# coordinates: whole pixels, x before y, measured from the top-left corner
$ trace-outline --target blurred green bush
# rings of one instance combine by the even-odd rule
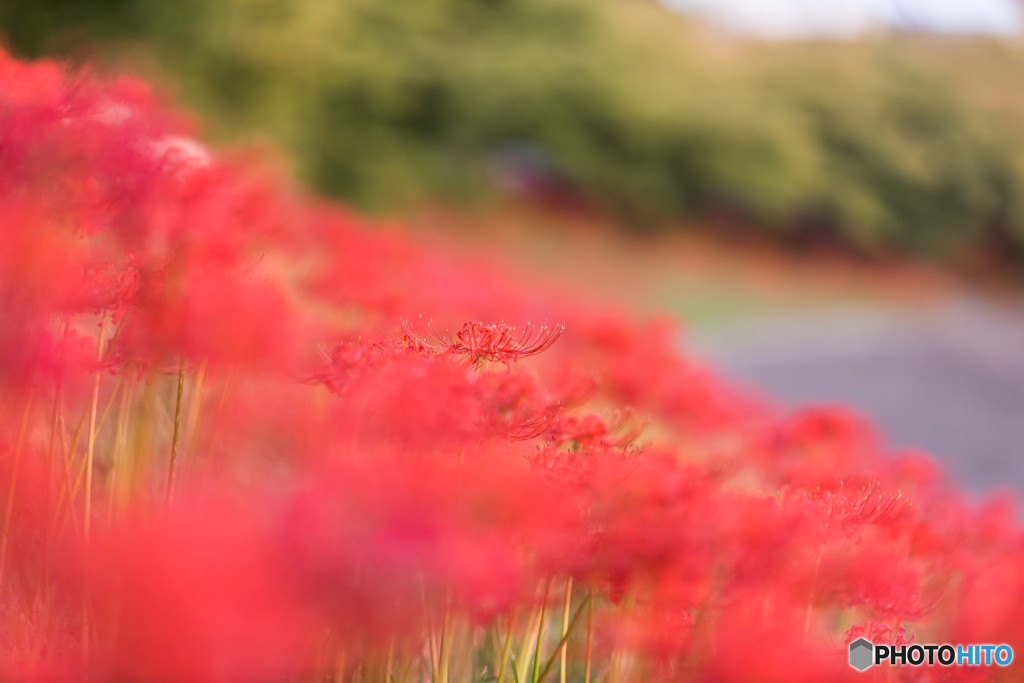
[[[857,42],[765,43],[721,38],[646,0],[28,0],[10,0],[0,11],[0,27],[16,52],[31,56],[90,39],[108,47],[140,43],[223,140],[267,134],[285,149],[300,176],[318,190],[372,209],[437,196],[467,200],[488,195],[498,169],[525,165],[546,182],[642,219],[723,211],[780,236],[836,235],[865,250],[904,249],[944,258],[962,249],[997,251],[1024,262],[1024,44],[1014,41],[916,36],[881,36]]]

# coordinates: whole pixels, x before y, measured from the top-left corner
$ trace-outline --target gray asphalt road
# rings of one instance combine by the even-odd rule
[[[956,480],[977,494],[1008,487],[1024,492],[1024,306],[995,305],[978,299],[964,299],[924,309],[853,307],[816,312],[750,318],[690,331],[685,343],[693,353],[710,359],[725,376],[793,407],[811,403],[844,403],[873,420],[891,446],[922,448],[937,457]]]

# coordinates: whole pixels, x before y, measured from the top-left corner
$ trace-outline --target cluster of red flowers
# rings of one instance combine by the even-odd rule
[[[0,58],[0,679],[51,681],[554,681],[852,681],[843,639],[867,633],[880,641],[1024,643],[1024,549],[1012,506],[1003,502],[972,509],[920,455],[884,452],[865,424],[838,409],[782,415],[730,388],[680,352],[674,325],[639,321],[499,276],[487,263],[469,263],[294,192],[258,159],[215,155],[192,140],[190,126],[134,81],[105,80],[43,62],[28,64]],[[985,679],[987,669],[939,670],[889,670],[889,680]],[[402,320],[421,313],[460,332],[424,338]]]

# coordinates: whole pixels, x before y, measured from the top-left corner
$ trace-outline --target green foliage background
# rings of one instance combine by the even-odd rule
[[[868,250],[896,248],[947,258],[963,246],[1024,256],[1024,44],[1018,41],[885,35],[848,43],[766,43],[724,39],[646,0],[90,0],[9,0],[0,11],[0,26],[15,52],[30,56],[89,41],[116,51],[117,46],[139,45],[211,124],[214,135],[227,140],[267,134],[283,147],[301,177],[318,190],[371,209],[439,196],[468,200],[488,196],[494,152],[514,145],[542,151],[552,169],[588,198],[641,219],[727,210],[749,224],[784,236],[826,231]]]

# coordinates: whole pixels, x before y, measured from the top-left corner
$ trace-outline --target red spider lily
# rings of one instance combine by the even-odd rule
[[[579,449],[564,450],[553,446],[538,447],[536,452],[527,456],[533,470],[549,481],[565,484],[582,484],[590,482],[601,469],[605,476],[624,476],[638,457],[638,452],[601,444]]]
[[[915,635],[912,631],[909,637],[906,637],[906,626],[898,626],[895,630],[883,623],[870,623],[866,626],[856,624],[846,631],[844,644],[848,644],[859,638],[863,637],[875,644],[893,645],[898,648],[903,645],[913,643]]]
[[[873,483],[860,490],[853,499],[845,495],[841,483],[839,492],[817,490],[811,497],[825,507],[825,516],[829,526],[848,527],[862,525],[887,525],[907,515],[914,503],[903,498],[902,492],[891,494],[874,493],[877,482]]]
[[[323,366],[310,377],[310,381],[324,385],[333,392],[341,391],[355,376],[378,366],[391,357],[401,355],[422,355],[423,350],[417,345],[395,340],[388,340],[371,343],[365,343],[360,340],[358,344],[350,343],[337,344],[330,353],[321,347]]]
[[[912,501],[907,500],[900,491],[894,494],[875,493],[879,482],[875,481],[859,490],[853,497],[846,494],[842,481],[836,491],[818,489],[812,493],[798,492],[798,498],[804,499],[817,509],[817,515],[827,536],[835,538],[849,536],[866,527],[887,528],[908,517],[913,509]]]
[[[403,321],[403,326],[410,338],[426,347],[445,354],[464,357],[470,364],[477,365],[484,361],[500,362],[508,366],[512,362],[541,353],[551,347],[565,329],[561,324],[550,328],[544,325],[539,328],[529,326],[521,335],[503,321],[488,325],[478,322],[466,322],[452,340],[442,337],[433,328],[432,323],[428,321],[428,337],[422,339],[407,321]]]
[[[546,437],[558,445],[571,442],[584,447],[600,443],[615,447],[625,446],[636,440],[645,426],[643,421],[638,420],[626,429],[635,413],[632,409],[628,408],[617,412],[611,424],[606,423],[603,418],[595,414],[580,416],[567,415],[557,418],[546,432]]]
[[[486,372],[479,375],[479,382],[484,414],[488,416],[494,433],[513,441],[521,441],[534,438],[545,432],[562,411],[562,399],[555,396],[552,391],[543,386],[533,374],[521,372],[516,374],[508,373]]]
[[[501,675],[552,679],[564,652],[568,680],[667,681],[822,681],[854,676],[834,643],[858,635],[907,643],[906,623],[938,642],[1004,642],[1024,648],[1024,547],[1013,500],[976,508],[924,455],[890,457],[871,427],[842,408],[814,408],[786,416],[724,384],[714,372],[680,353],[677,327],[668,321],[640,322],[579,299],[549,296],[496,273],[484,256],[469,264],[392,229],[367,230],[354,215],[306,198],[250,157],[227,158],[190,140],[188,126],[139,83],[71,74],[51,63],[23,64],[0,54],[0,483],[0,669],[8,679],[32,681],[473,680]],[[419,309],[446,321],[564,319],[569,330],[468,323],[451,339],[397,325],[399,312]],[[643,451],[628,449],[643,424],[629,405],[651,416]],[[527,373],[513,362],[542,353]]]

